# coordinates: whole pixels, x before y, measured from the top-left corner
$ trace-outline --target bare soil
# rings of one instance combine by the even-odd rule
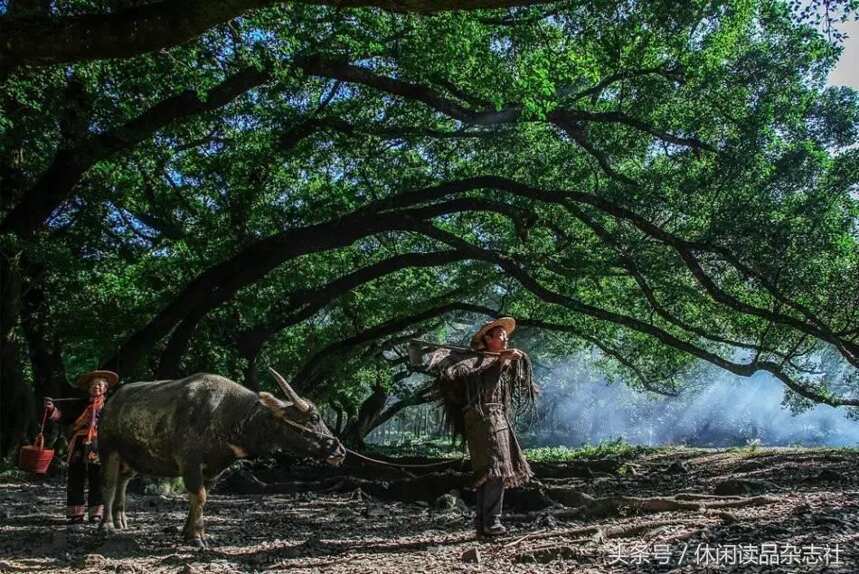
[[[0,480],[0,572],[115,572],[119,573],[196,572],[410,572],[566,572],[589,573],[674,572],[794,572],[859,573],[859,451],[825,449],[761,449],[753,450],[664,449],[621,462],[592,461],[593,471],[582,470],[588,463],[536,465],[541,482],[520,493],[512,493],[507,508],[508,535],[490,539],[475,537],[470,509],[454,495],[432,502],[411,494],[382,497],[370,469],[355,470],[361,479],[312,478],[305,469],[296,480],[254,483],[270,494],[225,494],[223,488],[210,496],[206,509],[210,548],[204,551],[182,544],[179,533],[188,507],[185,496],[129,493],[129,530],[109,536],[101,535],[96,525],[65,526],[63,476],[39,480]],[[562,500],[566,504],[533,509]]]

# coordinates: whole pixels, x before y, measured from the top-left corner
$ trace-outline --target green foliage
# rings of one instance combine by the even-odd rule
[[[609,458],[628,459],[653,450],[647,447],[632,445],[620,438],[609,441],[605,441],[595,444],[589,444],[574,448],[564,446],[529,448],[524,451],[529,461],[538,462],[561,462],[579,460],[607,459]]]
[[[0,457],[0,480],[18,482],[28,481],[33,476],[17,467],[17,462],[11,458]]]
[[[415,436],[411,431],[405,431],[384,445],[376,444],[368,444],[366,450],[370,455],[374,453],[389,456],[409,456],[433,458],[459,458],[463,456],[463,448],[456,447],[448,437]]]
[[[563,446],[528,448],[524,450],[527,459],[532,462],[565,462],[579,460],[612,459],[630,459],[645,453],[652,452],[654,448],[632,445],[619,438],[614,440],[606,441],[595,444],[589,444],[574,448]],[[391,456],[415,456],[431,458],[458,458],[463,456],[463,449],[454,446],[449,437],[417,436],[407,430],[384,445],[374,444],[368,445],[367,452]]]
[[[168,325],[145,347],[144,360],[118,366],[125,380],[154,377],[169,339],[185,324],[191,332],[176,372],[214,371],[241,381],[251,361],[300,378],[306,392],[354,414],[374,387],[405,396],[414,385],[399,382],[395,352],[410,335],[465,343],[469,327],[485,316],[458,310],[339,348],[338,344],[389,322],[455,302],[482,305],[553,325],[554,329],[523,328],[514,342],[548,365],[581,349],[594,349],[595,361],[611,380],[673,393],[699,368],[699,362],[779,365],[802,392],[786,397],[790,404],[855,397],[854,378],[815,376],[833,346],[827,328],[855,345],[859,155],[853,145],[859,125],[859,96],[851,89],[823,85],[840,52],[838,39],[787,4],[761,0],[620,2],[594,1],[426,16],[287,3],[253,12],[172,49],[130,58],[11,70],[0,79],[0,174],[4,191],[3,216],[34,192],[50,167],[70,153],[84,168],[50,218],[32,237],[3,237],[3,254],[26,255],[24,290],[41,289],[47,296],[35,315],[45,320],[70,376],[102,363],[152,323]],[[342,218],[378,199],[401,200],[410,191],[480,176],[502,177],[541,190],[550,198],[574,197],[564,204],[488,187],[421,200],[420,207],[450,199],[495,201],[505,209],[465,208],[432,218],[433,225],[518,266],[552,296],[539,295],[493,261],[473,257],[434,267],[409,266],[337,293],[314,307],[310,296],[352,272],[398,256],[453,248],[416,230],[388,229],[340,245],[285,257],[316,225]],[[218,105],[158,124],[159,113],[215,100],[239,73],[265,70],[267,79]],[[687,244],[720,295],[709,293],[675,246],[599,205],[627,210]],[[300,230],[289,245],[273,243],[210,284],[203,280],[249,248],[288,230]],[[171,323],[164,316],[181,293],[197,285],[195,302],[212,302],[208,308],[190,310]],[[247,334],[274,324],[257,348],[242,347]],[[14,335],[32,348],[40,342],[21,322]],[[329,68],[301,67],[312,56],[328,62]],[[855,14],[854,2],[838,2],[837,14]],[[93,3],[73,2],[62,10],[86,11]]]
[[[153,479],[145,478],[143,489],[145,494],[150,495],[183,495],[187,493],[183,480],[181,477],[166,479]]]

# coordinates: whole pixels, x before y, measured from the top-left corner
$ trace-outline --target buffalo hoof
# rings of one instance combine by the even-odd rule
[[[205,538],[200,536],[187,541],[188,544],[194,547],[199,550],[208,550],[208,544]]]
[[[124,512],[120,512],[114,516],[114,521],[116,528],[122,530],[127,529],[127,520],[126,516]]]

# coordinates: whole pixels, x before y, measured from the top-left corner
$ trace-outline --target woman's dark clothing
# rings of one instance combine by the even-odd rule
[[[82,442],[76,445],[71,454],[68,467],[67,494],[67,502],[70,517],[77,516],[83,516],[85,506],[89,507],[92,517],[100,513],[100,509],[103,505],[101,483],[101,464],[87,460],[87,449]],[[85,491],[88,482],[89,488],[85,498]]]
[[[103,508],[101,481],[101,466],[98,457],[97,428],[98,421],[104,401],[103,397],[70,401],[63,404],[62,410],[56,407],[50,418],[63,424],[72,424],[69,440],[67,494],[68,517],[73,520],[79,520],[83,518],[88,507],[90,519],[102,516]]]

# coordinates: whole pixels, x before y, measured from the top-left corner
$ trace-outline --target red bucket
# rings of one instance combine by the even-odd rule
[[[36,437],[34,444],[20,447],[18,464],[21,469],[30,472],[38,474],[44,474],[46,473],[54,455],[54,450],[50,449],[44,449],[44,436],[40,432]]]

